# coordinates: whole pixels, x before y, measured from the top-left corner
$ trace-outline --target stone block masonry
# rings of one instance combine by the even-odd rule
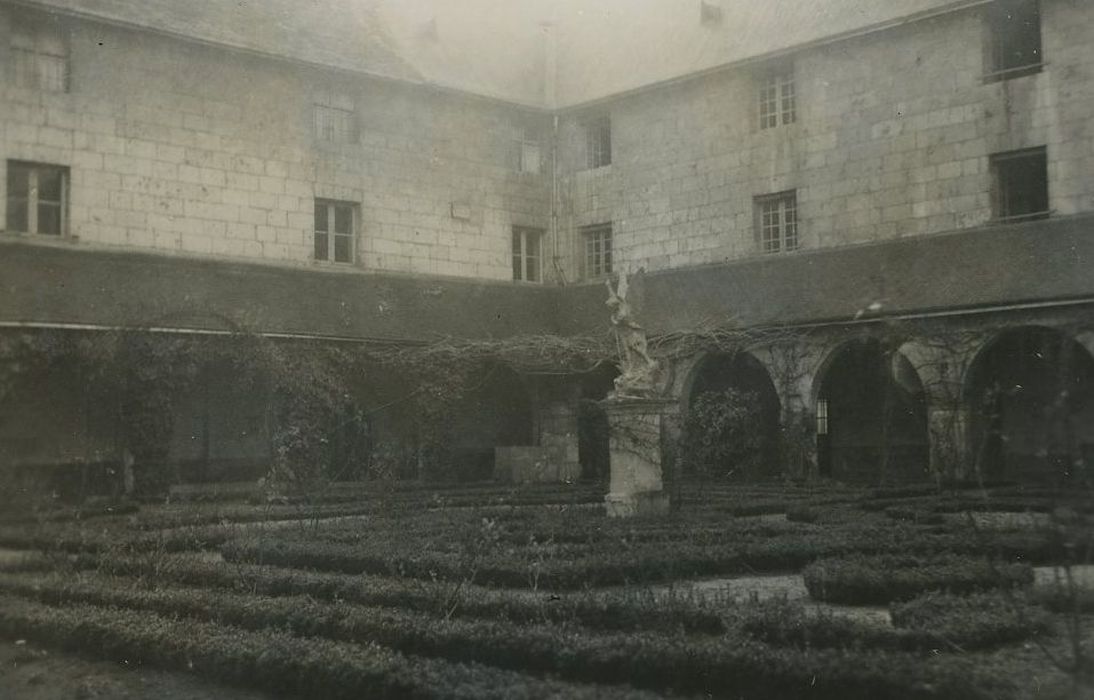
[[[497,103],[235,53],[112,26],[74,19],[66,21],[71,76],[68,93],[16,87],[9,79],[0,83],[0,156],[4,159],[63,166],[69,169],[67,239],[90,245],[150,249],[195,255],[331,268],[333,264],[314,261],[314,207],[316,198],[348,202],[356,208],[354,265],[361,269],[511,280],[510,231],[513,225],[548,228],[549,178],[515,172],[513,124],[542,117]],[[329,93],[353,109],[348,143],[327,142],[317,137],[314,108]],[[32,25],[49,25],[47,16],[0,5],[0,46],[8,46],[14,13]],[[470,217],[458,220],[451,216],[452,202],[466,203]]]

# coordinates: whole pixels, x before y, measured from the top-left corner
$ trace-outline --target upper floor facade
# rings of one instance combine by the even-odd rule
[[[1094,8],[1082,0],[880,3],[885,12],[854,24],[836,0],[808,32],[798,27],[779,35],[770,20],[725,49],[738,8],[731,2],[678,3],[696,40],[690,63],[643,62],[639,47],[650,26],[604,50],[604,67],[580,63],[597,56],[588,27],[564,18],[542,31],[549,38],[510,58],[530,65],[489,80],[446,79],[461,61],[442,71],[447,28],[424,24],[432,72],[415,63],[416,46],[401,45],[383,71],[289,50],[280,55],[209,35],[189,37],[123,21],[82,0],[69,3],[0,2],[0,135],[3,241],[144,251],[303,268],[331,274],[406,273],[502,282],[589,282],[619,269],[671,270],[938,234],[1094,212],[1094,46]],[[680,62],[683,48],[650,44],[658,50]]]

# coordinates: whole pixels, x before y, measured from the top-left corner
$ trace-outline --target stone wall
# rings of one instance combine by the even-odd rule
[[[791,56],[796,90],[796,122],[760,130],[756,79],[768,65],[752,63],[640,92],[568,115],[561,129],[562,159],[560,226],[570,234],[563,265],[570,279],[582,279],[580,226],[612,222],[616,267],[663,269],[733,260],[758,254],[753,197],[796,189],[801,249],[805,250],[919,236],[979,226],[993,218],[990,154],[1029,147],[1046,146],[1050,204],[1054,217],[1092,210],[1094,182],[1083,174],[1094,172],[1094,142],[1089,135],[1089,116],[1094,110],[1094,52],[1087,38],[1094,29],[1094,7],[1070,0],[1045,0],[1042,4],[1043,71],[1004,81],[989,81],[987,24],[981,8],[961,11],[803,50]],[[613,162],[606,167],[584,171],[582,119],[593,113],[611,115]]]
[[[511,280],[510,226],[547,227],[549,199],[546,176],[517,172],[515,134],[527,123],[535,133],[544,117],[490,101],[269,59],[101,24],[29,14],[8,5],[0,7],[0,59],[6,59],[13,16],[63,35],[68,41],[70,76],[68,93],[21,88],[5,78],[0,89],[0,157],[70,167],[68,234],[85,244],[139,248],[174,253],[329,267],[313,260],[314,200],[320,198],[352,202],[358,209],[356,266],[362,269]],[[331,143],[316,139],[313,109],[318,101],[353,108],[354,143]]]

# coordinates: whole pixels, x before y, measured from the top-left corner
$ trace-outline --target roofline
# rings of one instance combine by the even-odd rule
[[[548,105],[530,103],[510,98],[448,86],[428,80],[396,77],[379,73],[287,56],[229,43],[210,40],[124,20],[58,6],[36,0],[0,0],[0,4],[23,7],[41,12],[61,14],[88,22],[157,35],[185,43],[214,48],[234,53],[325,71],[330,71],[356,77],[361,77],[397,85],[418,87],[444,94],[545,114],[554,114],[554,109]]]
[[[567,105],[556,105],[553,111],[558,115],[595,108],[608,103],[647,92],[684,83],[756,64],[779,59],[799,52],[897,28],[910,24],[991,4],[995,0],[955,0],[948,5],[934,8],[900,18],[866,26],[795,45],[775,51],[751,56],[613,93]]]
[[[396,77],[368,71],[290,57],[225,42],[214,41],[124,20],[58,6],[36,0],[0,0],[0,3],[63,14],[90,22],[151,33],[181,41],[301,66],[403,85],[409,85],[437,92],[545,114],[562,114],[594,108],[603,104],[639,94],[703,78],[712,75],[780,58],[802,51],[888,30],[917,22],[990,4],[995,0],[955,0],[948,5],[927,10],[900,18],[862,27],[764,54],[760,54],[646,84],[572,104],[558,104],[534,103],[454,87],[427,80]]]

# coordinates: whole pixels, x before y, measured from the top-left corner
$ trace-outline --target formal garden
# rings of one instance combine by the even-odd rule
[[[1092,502],[1082,494],[1018,487],[947,489],[921,485],[869,490],[832,484],[747,485],[712,481],[679,485],[672,513],[656,518],[606,518],[601,483],[509,487],[489,484],[438,486],[392,482],[329,483],[300,500],[270,501],[255,489],[197,488],[178,492],[169,504],[85,504],[8,517],[0,529],[3,569],[0,575],[0,633],[10,642],[22,640],[60,651],[194,674],[229,685],[303,697],[493,697],[960,698],[1086,697],[1091,679],[1090,646],[1094,623],[1094,583],[1090,570]]]

